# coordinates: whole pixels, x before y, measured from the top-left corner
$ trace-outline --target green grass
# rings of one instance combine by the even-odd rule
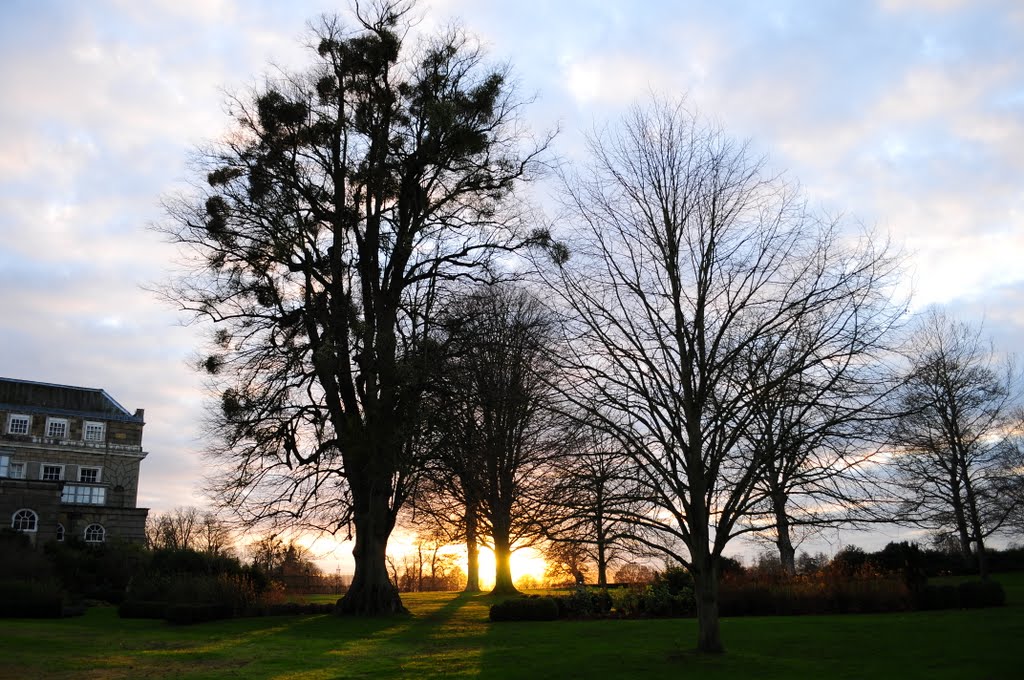
[[[1018,641],[1024,639],[1024,574],[997,575],[1008,591],[1009,606],[999,609],[902,614],[811,617],[753,617],[722,620],[722,634],[728,653],[710,658],[693,653],[697,626],[693,620],[563,622],[490,624],[486,620],[490,597],[447,594],[416,594],[404,598],[413,616],[353,621],[330,616],[245,619],[181,627],[145,620],[120,620],[112,608],[93,608],[83,617],[60,620],[0,620],[0,678],[272,678],[295,680],[341,678],[456,677],[509,678],[821,678],[1020,678]]]

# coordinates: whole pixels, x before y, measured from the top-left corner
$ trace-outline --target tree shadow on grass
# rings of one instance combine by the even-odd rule
[[[472,608],[474,595],[452,594],[417,603],[413,615],[373,618],[323,616],[300,619],[280,632],[280,643],[285,647],[294,646],[309,677],[322,677],[324,672],[331,672],[330,677],[346,677],[346,674],[377,677],[440,676],[477,675],[479,646],[484,631],[478,608],[476,614],[465,611]]]

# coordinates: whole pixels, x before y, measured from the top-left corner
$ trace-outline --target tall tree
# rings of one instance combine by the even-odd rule
[[[541,539],[547,505],[545,480],[550,479],[549,468],[564,446],[566,427],[554,407],[552,344],[554,333],[553,319],[538,301],[522,290],[502,286],[480,289],[454,307],[446,325],[450,338],[450,358],[445,367],[448,411],[445,417],[448,451],[443,460],[450,480],[449,492],[461,500],[466,512],[466,535],[472,547],[486,532],[495,556],[495,583],[493,593],[516,592],[511,573],[511,554],[514,547],[527,545]]]
[[[487,68],[479,50],[460,31],[449,31],[405,48],[409,3],[388,0],[375,3],[368,15],[356,5],[354,29],[336,18],[324,18],[314,29],[313,65],[303,73],[279,73],[250,95],[229,101],[233,130],[224,140],[201,152],[196,162],[208,181],[194,193],[168,202],[172,221],[165,231],[192,256],[192,271],[169,288],[167,296],[214,327],[214,351],[204,363],[220,401],[211,423],[220,443],[211,450],[221,472],[213,487],[217,498],[250,521],[300,522],[331,532],[354,528],[355,577],[338,610],[344,613],[376,614],[404,610],[386,567],[386,545],[419,464],[410,457],[422,450],[420,396],[436,365],[428,341],[432,304],[439,285],[465,277],[493,279],[493,260],[532,241],[516,217],[513,189],[532,174],[544,142],[532,143],[519,121],[521,102],[515,98],[504,71]]]
[[[1024,419],[1019,409],[1020,378],[1011,361],[1000,361],[991,345],[982,340],[979,329],[951,318],[936,308],[925,313],[909,345],[910,367],[899,396],[901,414],[892,433],[897,450],[892,460],[904,501],[899,517],[902,521],[937,530],[954,532],[965,558],[974,560],[982,578],[988,577],[984,541],[1003,527],[1024,501],[1019,493],[1022,479],[1021,437],[1024,432]]]
[[[865,301],[884,292],[873,287],[888,261],[862,243],[844,240],[840,226],[811,216],[794,188],[767,172],[764,161],[678,104],[661,102],[636,110],[620,125],[591,140],[591,164],[581,174],[567,178],[567,202],[577,228],[554,281],[571,313],[568,396],[637,463],[648,497],[654,499],[655,510],[637,522],[653,531],[645,540],[669,557],[686,565],[694,576],[698,615],[698,650],[722,651],[718,609],[718,569],[723,550],[731,538],[750,529],[741,522],[761,500],[757,482],[764,474],[767,456],[744,443],[760,399],[793,376],[837,360],[858,343],[859,315]],[[764,382],[750,382],[750,368],[787,356]]]

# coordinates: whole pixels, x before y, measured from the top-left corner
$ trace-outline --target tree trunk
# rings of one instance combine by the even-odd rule
[[[598,586],[603,588],[607,587],[607,554],[605,542],[603,540],[599,540],[597,547],[598,551],[597,567],[598,573]]]
[[[987,559],[983,537],[984,533],[972,482],[968,474],[965,464],[961,463],[963,481],[967,499],[967,509],[970,514],[970,524],[974,539],[976,551],[975,555],[979,576],[982,581],[987,581],[989,577]],[[964,462],[965,456],[961,455],[960,460]]]
[[[970,563],[972,555],[971,543],[966,516],[961,497],[961,485],[955,470],[950,472],[950,476],[949,485],[954,516],[954,519],[963,557],[966,562]]]
[[[476,508],[467,505],[466,516],[467,565],[467,582],[464,592],[471,593],[477,593],[481,591],[479,572],[479,546],[477,538],[477,521]]]
[[[358,508],[354,517],[355,533],[355,546],[353,550],[355,569],[352,583],[345,595],[337,601],[337,613],[344,615],[375,616],[408,613],[402,603],[397,589],[390,579],[387,567],[386,549],[393,523],[387,497],[373,495],[366,507]]]
[[[786,511],[786,497],[784,493],[777,493],[772,496],[773,511],[775,515],[777,533],[776,544],[779,552],[781,567],[786,576],[795,576],[795,549],[792,542],[788,515]]]
[[[694,582],[698,624],[698,651],[706,653],[720,653],[724,652],[720,634],[718,594],[718,578],[716,565],[708,554],[698,560],[694,560]]]
[[[724,649],[721,640],[719,618],[717,560],[711,549],[708,509],[705,504],[704,485],[699,473],[691,476],[691,496],[695,501],[691,507],[690,525],[691,529],[691,541],[689,545],[698,621],[698,651],[704,653],[723,653]],[[694,464],[693,469],[697,470],[698,466]]]
[[[496,530],[493,537],[495,565],[495,585],[491,592],[492,595],[502,595],[518,593],[512,579],[510,562],[511,558],[510,541],[506,532]]]

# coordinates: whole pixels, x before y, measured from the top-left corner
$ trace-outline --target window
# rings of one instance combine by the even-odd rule
[[[61,502],[68,503],[102,505],[105,503],[105,487],[92,486],[65,485],[62,491]]]
[[[53,418],[48,418],[46,426],[46,435],[48,438],[67,439],[68,427],[68,423],[67,419]]]
[[[10,414],[8,420],[7,433],[14,435],[26,435],[29,433],[30,425],[30,416],[26,415]]]
[[[59,481],[63,479],[63,465],[55,465],[43,464],[41,467],[41,471],[40,478],[45,481]]]
[[[103,442],[105,439],[105,423],[86,421],[84,424],[84,440],[91,442]]]
[[[58,523],[56,530],[56,540],[59,542],[63,542],[65,538],[65,529],[62,523]]]
[[[105,530],[103,526],[99,524],[91,524],[85,528],[84,539],[87,542],[103,542],[105,537]]]
[[[37,515],[32,509],[18,509],[12,516],[12,521],[11,526],[15,531],[28,532],[37,532],[38,519]]]
[[[5,455],[0,455],[0,477],[6,477],[14,479],[20,479],[24,478],[24,474],[25,468],[24,463],[11,461],[9,456]]]
[[[100,476],[101,468],[97,467],[81,467],[79,470],[79,477],[77,481],[87,483],[96,483],[100,482]]]

